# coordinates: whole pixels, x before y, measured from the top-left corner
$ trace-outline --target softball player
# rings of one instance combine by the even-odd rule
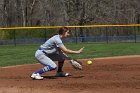
[[[62,39],[67,37],[71,34],[69,34],[69,29],[66,27],[62,27],[64,28],[60,28],[59,31],[58,35],[55,35],[49,39],[43,44],[40,47],[36,52],[35,54],[35,58],[43,65],[44,65],[44,67],[38,71],[33,73],[31,76],[31,78],[39,80],[43,79],[43,76],[42,78],[41,74],[47,71],[51,71],[56,69],[57,66],[56,65],[53,61],[58,61],[58,69],[56,75],[58,77],[65,77],[69,76],[69,73],[63,72],[62,69],[65,59],[62,53],[64,52],[65,53],[75,53],[77,54],[82,52],[83,50],[83,48],[82,48],[77,51],[71,50],[66,48],[62,42],[61,38]]]

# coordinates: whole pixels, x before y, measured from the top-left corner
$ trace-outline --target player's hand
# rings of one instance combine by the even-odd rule
[[[79,49],[77,53],[79,53],[83,52],[84,48],[84,47],[80,49]]]

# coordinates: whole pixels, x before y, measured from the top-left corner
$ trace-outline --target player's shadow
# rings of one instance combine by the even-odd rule
[[[83,78],[85,76],[71,76],[68,78]]]
[[[58,79],[58,77],[54,76],[42,76],[43,78],[50,79]]]
[[[61,77],[53,76],[41,76],[47,79],[57,79]],[[85,76],[74,76],[70,75],[72,76],[64,77],[67,78],[83,78]],[[63,78],[62,76],[61,78]]]

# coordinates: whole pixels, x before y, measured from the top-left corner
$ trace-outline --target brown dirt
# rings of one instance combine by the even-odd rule
[[[74,93],[72,92],[81,93],[140,93],[140,56],[129,56],[125,57],[121,57],[105,58],[101,58],[89,59],[93,61],[93,65],[87,65],[86,62],[88,60],[82,60],[83,64],[83,70],[81,71],[74,70],[68,62],[65,62],[64,69],[64,71],[68,72],[72,74],[72,76],[68,77],[60,77],[58,78],[54,77],[56,70],[55,71],[47,72],[43,74],[44,78],[44,80],[32,80],[30,77],[31,74],[42,67],[40,64],[35,64],[18,66],[8,67],[1,67],[0,70],[0,93]]]

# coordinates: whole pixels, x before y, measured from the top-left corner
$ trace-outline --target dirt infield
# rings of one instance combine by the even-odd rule
[[[72,76],[68,77],[58,78],[54,77],[56,70],[54,71],[43,74],[44,78],[44,80],[32,80],[30,77],[31,74],[42,67],[40,64],[35,64],[19,66],[10,67],[0,68],[0,93],[74,93],[72,92],[81,93],[140,93],[140,56],[129,56],[127,57],[122,57],[104,58],[100,58],[92,59],[93,63],[92,65],[88,65],[86,64],[86,60],[82,60],[84,66],[82,71],[78,71],[74,70],[68,62],[65,62],[64,69],[64,71],[68,72],[72,74]]]

